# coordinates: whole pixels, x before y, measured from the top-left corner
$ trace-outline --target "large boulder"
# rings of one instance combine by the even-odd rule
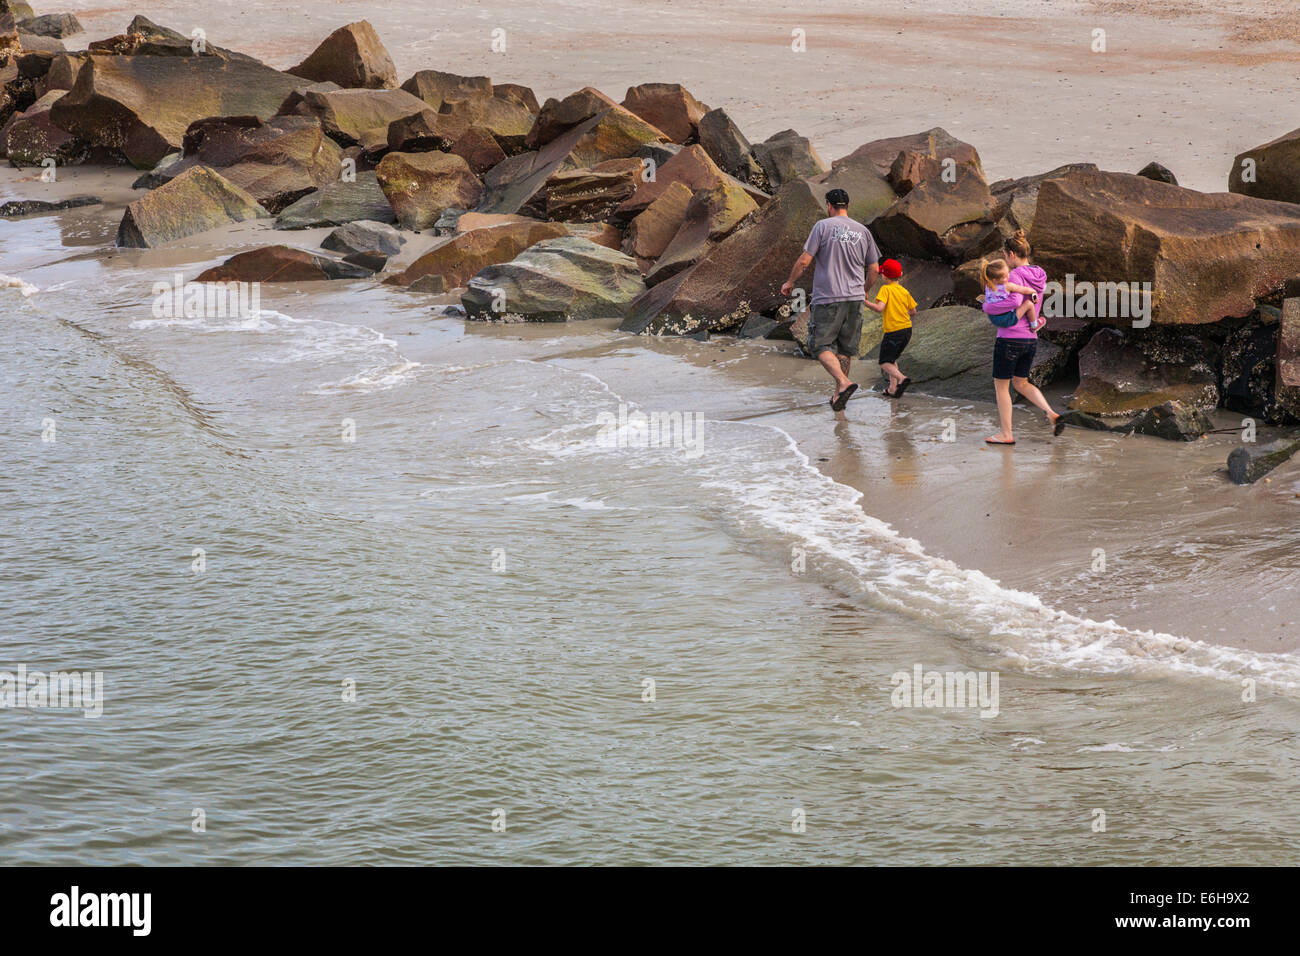
[[[519,84],[507,83],[492,84],[492,94],[501,98],[515,102],[528,109],[531,113],[536,114],[540,111],[540,106],[534,91],[530,88]]]
[[[686,211],[693,197],[692,191],[686,186],[674,181],[658,198],[632,220],[626,231],[622,251],[640,260],[654,260],[662,254],[682,226]]]
[[[74,14],[68,13],[48,14],[19,20],[17,26],[20,31],[38,36],[62,39],[83,32],[83,28]]]
[[[1263,199],[1300,203],[1300,128],[1289,132],[1269,142],[1246,151],[1235,157],[1229,177],[1228,187],[1230,192]]]
[[[1039,191],[1043,182],[1049,179],[1056,179],[1073,172],[1084,171],[1096,171],[1096,164],[1084,163],[1065,165],[1042,174],[1014,179],[1000,180],[990,185],[990,190],[997,204],[993,217],[999,221],[1003,233],[1008,236],[1021,229],[1028,233],[1032,228],[1037,208]]]
[[[47,93],[26,110],[15,114],[0,132],[0,147],[13,167],[40,166],[46,158],[53,158],[57,165],[68,165],[84,160],[88,152],[87,144],[56,126],[50,119],[51,106],[66,93],[59,89]]]
[[[81,68],[73,88],[53,105],[50,118],[57,126],[95,146],[118,150],[137,168],[152,168],[165,154],[180,149],[186,129],[197,119],[221,115],[272,117],[289,93],[305,82],[250,60],[225,60],[215,57],[91,56]]]
[[[496,214],[527,214],[540,219],[546,216],[546,185],[556,172],[588,166],[577,160],[575,150],[599,125],[604,114],[591,117],[564,131],[537,150],[509,157],[484,175],[484,194],[477,212]]]
[[[389,89],[397,88],[397,77],[394,63],[369,21],[363,20],[339,28],[329,35],[307,58],[286,72],[317,82],[331,81],[344,88]]]
[[[487,128],[475,126],[468,129],[463,135],[456,139],[448,151],[463,158],[477,176],[481,176],[507,158],[496,137]]]
[[[319,120],[326,134],[343,147],[359,145],[366,149],[388,148],[390,125],[396,120],[426,111],[428,107],[423,101],[402,90],[392,89],[304,89],[294,105],[286,103],[283,112],[314,117]]]
[[[325,135],[319,122],[313,118],[296,116],[277,116],[265,121],[255,117],[215,117],[192,124],[183,140],[183,157],[160,174],[161,179],[171,179],[189,169],[201,165],[214,169],[254,197],[271,213],[278,213],[304,196],[340,178],[342,150]]]
[[[201,272],[195,282],[289,282],[368,277],[374,273],[371,269],[283,245],[272,245],[242,252],[228,259],[220,265]]]
[[[526,137],[526,147],[535,150],[550,144],[580,125],[585,130],[568,151],[569,161],[576,166],[593,166],[606,160],[630,157],[643,145],[666,140],[665,134],[595,89],[587,87],[561,100],[549,99],[543,105]]]
[[[984,174],[977,151],[973,146],[957,139],[938,127],[923,132],[871,141],[832,163],[833,168],[845,163],[870,163],[880,176],[888,178],[900,153],[907,152],[938,161],[937,169],[950,168],[955,172],[962,167],[973,168],[983,178]],[[944,160],[953,160],[948,165]]]
[[[441,276],[443,287],[449,289],[465,286],[469,279],[489,266],[509,262],[530,247],[542,241],[564,237],[567,233],[565,225],[528,220],[474,229],[460,233],[417,258],[402,272],[386,280],[390,285],[411,286],[427,276]]]
[[[275,229],[300,229],[342,225],[361,220],[391,223],[397,222],[395,214],[379,184],[374,171],[357,172],[354,179],[333,181],[282,210],[276,218]]]
[[[870,224],[894,204],[898,198],[889,182],[877,172],[873,164],[866,162],[846,162],[836,166],[821,176],[815,177],[812,181],[819,189],[824,202],[825,193],[835,188],[845,189],[849,196],[848,215],[862,224]]]
[[[749,216],[760,208],[747,194],[723,184],[708,190],[695,191],[686,206],[681,224],[646,276],[647,285],[655,285],[684,271],[705,257],[713,246],[730,234]],[[656,203],[668,196],[665,192]]]
[[[813,225],[825,216],[824,195],[816,186],[801,180],[783,186],[754,216],[749,225],[732,233],[712,248],[693,268],[683,274],[671,300],[661,304],[659,286],[630,309],[621,330],[654,334],[693,334],[700,331],[726,331],[740,326],[752,313],[782,310],[789,315],[789,303],[779,292]],[[811,269],[799,283],[805,290],[811,287]]]
[[[149,248],[225,225],[268,216],[266,210],[248,193],[212,170],[200,166],[193,168],[128,205],[117,233],[117,246]]]
[[[976,246],[995,229],[994,220],[995,201],[980,172],[971,166],[957,166],[953,183],[941,177],[923,181],[876,218],[871,227],[884,253],[895,257],[902,255],[924,258],[941,258],[957,261],[967,258]]]
[[[436,112],[446,101],[460,99],[476,94],[493,95],[495,91],[490,78],[483,76],[465,76],[433,70],[421,70],[402,83],[401,89],[421,99]]]
[[[681,144],[693,141],[697,138],[699,120],[708,112],[708,107],[701,103],[680,84],[672,83],[646,83],[628,88],[622,106],[665,134],[671,141]]]
[[[982,311],[964,306],[948,306],[934,309],[919,310],[913,320],[913,333],[901,364],[916,390],[957,399],[987,401],[993,399],[992,359],[995,331]],[[878,350],[881,336],[879,319],[871,323],[874,313],[868,313],[864,325],[864,346],[871,332],[870,350],[862,353],[863,363],[872,364],[878,360]]]
[[[1078,352],[1079,384],[1070,403],[1071,409],[1098,416],[1130,415],[1174,401],[1193,408],[1215,408],[1219,402],[1219,392],[1212,357],[1201,340],[1179,334],[1135,336],[1110,328],[1103,328]]]
[[[546,214],[548,219],[564,222],[597,222],[606,220],[616,208],[633,196],[640,184],[643,165],[637,158],[609,160],[594,167],[557,171],[546,182]]]
[[[653,179],[646,180],[643,176],[638,182],[635,193],[615,209],[615,217],[622,220],[630,219],[646,209],[674,183],[684,185],[693,192],[718,188],[726,189],[738,198],[748,192],[746,185],[724,173],[698,144],[683,149],[656,170]]]
[[[403,236],[392,226],[383,222],[361,220],[337,227],[321,242],[321,247],[328,250],[338,252],[346,256],[356,254],[372,254],[386,257],[398,254],[404,241]]]
[[[698,121],[698,141],[713,161],[726,173],[759,189],[768,190],[770,186],[763,168],[754,155],[752,145],[722,108],[706,112]]]
[[[387,128],[386,141],[387,150],[391,152],[418,152],[434,150],[449,152],[453,150],[458,142],[468,134],[469,130],[464,121],[426,108],[417,112],[404,115],[393,120]]]
[[[526,107],[513,100],[495,96],[491,93],[475,93],[444,101],[439,108],[439,114],[447,117],[450,122],[467,128],[476,127],[490,132],[506,155],[518,154],[526,149],[525,142],[536,116]]]
[[[508,321],[563,321],[598,318],[619,318],[645,289],[637,263],[629,257],[583,238],[565,237],[542,241],[530,247],[510,262],[487,267],[469,281],[462,302],[469,318]]]
[[[808,139],[792,129],[787,129],[752,147],[753,155],[763,169],[771,189],[776,189],[789,182],[819,176],[827,171],[827,167]]]
[[[1129,174],[1100,172],[1076,172],[1041,183],[1031,239],[1037,263],[1054,276],[1074,275],[1077,281],[1150,284],[1150,320],[1157,324],[1201,324],[1252,314],[1258,301],[1281,288],[1300,262],[1300,206],[1226,193],[1206,194]],[[1130,324],[1129,316],[1096,316],[1108,324]]]
[[[402,227],[420,230],[431,228],[448,208],[472,208],[481,198],[483,185],[462,157],[437,151],[422,153],[388,153],[375,169],[379,184]]]

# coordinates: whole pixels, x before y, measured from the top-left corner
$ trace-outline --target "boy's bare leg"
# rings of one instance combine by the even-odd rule
[[[881,363],[880,368],[889,377],[889,385],[888,392],[893,393],[906,377],[900,371],[896,363]]]

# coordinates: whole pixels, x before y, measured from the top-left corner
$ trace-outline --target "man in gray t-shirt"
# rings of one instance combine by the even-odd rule
[[[857,356],[862,327],[862,311],[867,291],[875,284],[878,274],[879,250],[869,229],[848,217],[849,194],[843,189],[832,189],[826,194],[827,218],[815,224],[781,292],[785,297],[792,294],[794,285],[809,265],[815,263],[807,349],[818,359],[836,382],[830,405],[840,412],[857,386],[848,377],[852,358]]]

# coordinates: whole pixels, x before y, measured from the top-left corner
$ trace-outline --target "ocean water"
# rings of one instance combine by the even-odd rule
[[[1090,619],[935,555],[822,470],[801,429],[826,416],[817,393],[782,383],[744,386],[740,401],[792,407],[789,415],[736,420],[735,346],[713,367],[599,324],[541,329],[470,324],[432,314],[421,297],[357,282],[265,288],[259,314],[218,319],[155,316],[150,289],[172,271],[93,249],[99,240],[47,219],[0,227],[0,392],[5,437],[0,446],[0,669],[102,671],[103,716],[36,708],[0,710],[7,773],[0,787],[0,863],[69,864],[670,864],[1293,864],[1300,809],[1280,796],[1299,770],[1300,662],[1293,654],[1242,651],[1186,636],[1175,615],[1168,633]],[[892,675],[922,670],[998,675],[997,708],[894,707]],[[698,416],[699,441],[649,443],[627,417],[667,408]],[[976,416],[925,398],[943,415]]]

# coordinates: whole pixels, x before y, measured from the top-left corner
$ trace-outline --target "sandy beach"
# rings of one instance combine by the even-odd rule
[[[539,96],[563,96],[589,84],[618,99],[629,85],[650,81],[680,82],[710,106],[724,106],[754,143],[790,126],[809,137],[828,163],[869,140],[940,126],[978,148],[990,179],[1034,174],[1070,162],[1093,162],[1105,169],[1134,172],[1153,160],[1172,168],[1182,184],[1204,191],[1224,190],[1233,156],[1293,128],[1294,76],[1300,53],[1293,35],[1299,14],[1249,0],[1114,3],[1040,0],[831,2],[780,12],[751,1],[626,3],[583,0],[486,4],[467,17],[457,3],[400,1],[365,11],[386,42],[401,77],[426,67],[533,86]],[[256,7],[163,0],[148,6],[75,0],[67,5],[87,28],[68,47],[120,31],[140,12],[186,33],[201,26],[213,43],[226,43],[284,69],[351,15],[343,5],[266,2]],[[492,30],[506,30],[506,52],[491,53]],[[1106,30],[1106,53],[1092,53],[1093,30]],[[792,30],[805,31],[806,53],[792,52]]]

